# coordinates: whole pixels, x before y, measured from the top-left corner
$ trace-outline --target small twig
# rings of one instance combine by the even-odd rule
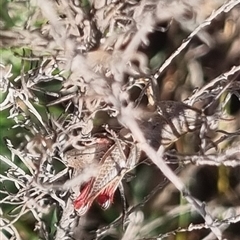
[[[240,71],[240,65],[236,65],[238,66],[233,66],[230,70],[222,74],[216,78],[212,80],[207,84],[199,90],[198,90],[187,99],[184,102],[189,105],[191,106],[195,103],[203,98],[206,98],[206,93],[208,97],[209,96],[214,97],[219,94],[220,91],[221,93],[221,89],[219,87],[218,90],[220,90],[216,92],[216,86],[218,83],[218,87],[222,86],[226,83],[227,83],[229,77]],[[226,84],[225,86],[231,87],[231,85]],[[214,94],[210,91],[215,91],[214,95],[211,94]]]
[[[228,149],[224,152],[220,154],[199,155],[191,155],[183,154],[185,155],[165,153],[167,154],[165,155],[172,157],[173,159],[168,159],[166,162],[169,164],[176,164],[180,162],[184,164],[190,164],[188,163],[199,165],[197,166],[203,165],[216,166],[220,166],[222,165],[230,167],[235,167],[240,165],[240,147],[234,147]],[[179,159],[177,160],[172,160],[175,158]]]
[[[206,210],[204,205],[199,202],[199,201],[192,197],[182,181],[174,173],[163,160],[164,147],[160,145],[160,151],[156,152],[147,142],[142,132],[133,116],[134,110],[130,104],[126,107],[122,107],[121,112],[121,116],[120,118],[122,123],[130,129],[132,133],[135,138],[139,143],[139,147],[145,152],[152,161],[164,174],[175,186],[183,195],[188,202],[195,208],[204,219],[218,239],[221,239],[221,232],[218,227],[213,225],[214,222],[210,214]]]
[[[162,72],[168,67],[175,57],[176,57],[185,49],[192,39],[195,36],[205,27],[211,24],[212,21],[220,14],[224,12],[228,12],[232,9],[238,4],[240,3],[240,0],[230,0],[221,6],[219,9],[212,11],[212,14],[193,31],[192,31],[186,39],[184,39],[182,43],[177,49],[169,58],[165,60],[161,67],[156,72],[154,75],[154,79],[158,79]]]

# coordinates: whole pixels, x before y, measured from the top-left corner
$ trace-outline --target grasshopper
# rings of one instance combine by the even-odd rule
[[[115,192],[118,186],[123,178],[127,172],[131,171],[135,166],[140,158],[141,151],[134,144],[130,147],[122,141],[120,143],[119,139],[118,142],[111,146],[103,155],[99,163],[99,168],[97,176],[92,178],[87,182],[81,186],[79,196],[75,199],[74,203],[74,207],[77,211],[80,216],[85,214],[91,206],[94,200],[104,209],[107,209],[113,202]],[[73,162],[70,162],[70,165],[73,166]],[[77,163],[78,167],[80,163]],[[77,157],[74,159],[77,160]]]
[[[68,164],[76,169],[81,170],[86,167],[94,161],[99,161],[98,168],[99,168],[97,176],[92,178],[87,182],[81,186],[79,195],[75,200],[73,204],[79,215],[85,214],[91,206],[95,199],[103,209],[107,209],[113,202],[114,194],[116,190],[126,173],[132,170],[140,160],[141,151],[135,143],[130,147],[123,140],[117,140],[114,145],[109,139],[99,138],[97,144],[93,145],[90,149],[81,151],[77,156],[77,150],[71,150],[70,155],[75,155],[74,158],[69,158]],[[151,113],[147,119],[142,119],[138,122],[146,138],[152,146],[157,148],[161,145],[168,146],[177,141],[179,137],[186,133],[200,128],[202,121],[201,111],[180,102],[166,101],[164,102],[160,102],[156,113]]]

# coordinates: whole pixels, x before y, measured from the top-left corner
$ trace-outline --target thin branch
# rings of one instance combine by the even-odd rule
[[[175,186],[179,191],[183,193],[183,195],[188,202],[194,207],[205,220],[207,225],[211,228],[212,231],[218,239],[222,239],[222,235],[220,229],[216,226],[214,226],[214,221],[210,214],[206,210],[205,206],[191,196],[188,190],[184,184],[179,177],[174,174],[174,173],[163,160],[164,147],[160,146],[159,150],[155,151],[147,142],[142,132],[133,116],[134,110],[130,104],[126,107],[122,107],[120,119],[123,124],[128,127],[139,144],[139,146],[148,156],[152,161],[162,172]]]
[[[188,98],[184,101],[187,104],[191,106],[198,101],[203,100],[201,99],[206,99],[206,95],[208,97],[216,97],[222,89],[220,88],[229,82],[228,81],[229,77],[240,71],[240,65],[236,65],[238,66],[233,66],[230,70],[222,74],[216,78],[212,80],[207,84],[203,87],[195,92]],[[227,87],[230,87],[231,89],[231,85]]]
[[[192,31],[186,39],[184,39],[182,43],[177,49],[169,58],[165,60],[161,67],[156,72],[154,75],[154,78],[157,79],[161,74],[170,64],[188,45],[194,36],[196,36],[201,30],[207,26],[209,26],[215,18],[219,15],[224,12],[228,12],[240,3],[240,0],[230,0],[221,6],[219,9],[212,11],[212,14],[203,22],[197,27],[196,27],[194,31]]]

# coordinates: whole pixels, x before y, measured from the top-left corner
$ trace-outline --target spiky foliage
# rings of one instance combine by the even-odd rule
[[[225,2],[221,0],[167,1],[156,1],[152,0],[112,1],[95,0],[89,1],[10,1],[2,0],[1,5],[1,39],[2,56],[0,68],[1,89],[1,156],[1,193],[0,226],[3,239],[199,239],[239,238],[233,227],[240,222],[239,191],[240,140],[239,115],[240,67],[239,63],[240,49],[240,1],[232,0]],[[108,210],[103,212],[96,203],[101,207]]]

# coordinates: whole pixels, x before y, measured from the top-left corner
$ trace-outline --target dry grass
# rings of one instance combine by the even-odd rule
[[[1,156],[0,188],[1,192],[0,226],[3,239],[178,239],[238,239],[238,228],[240,220],[240,180],[239,176],[240,154],[240,73],[240,13],[240,1],[232,0],[224,2],[220,0],[168,1],[135,0],[129,1],[65,1],[43,1],[2,1],[2,6],[6,11],[0,21],[2,57],[0,69],[1,83]]]

